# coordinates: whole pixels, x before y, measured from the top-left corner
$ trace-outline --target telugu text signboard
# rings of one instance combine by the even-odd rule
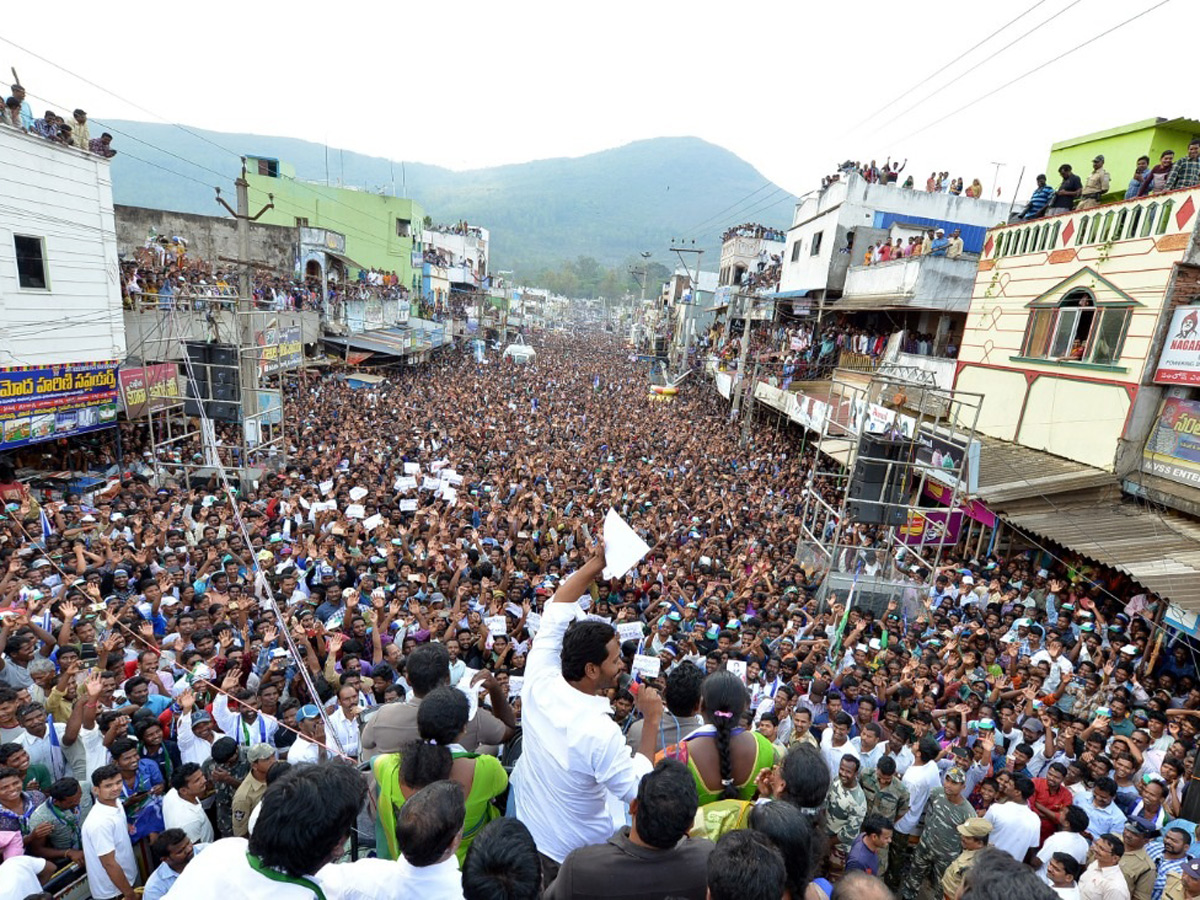
[[[261,376],[277,373],[299,367],[303,357],[303,346],[301,336],[301,328],[298,324],[285,327],[268,329],[256,333],[256,342],[260,349],[259,367]]]
[[[122,368],[119,372],[120,393],[126,416],[131,419],[145,415],[148,409],[159,410],[181,399],[177,364],[165,363],[140,367]]]
[[[1200,384],[1200,307],[1183,307],[1174,312],[1153,381],[1160,384]]]
[[[0,370],[0,448],[7,449],[109,427],[116,424],[118,401],[117,361],[103,361],[40,367],[23,367]]]
[[[1143,470],[1150,474],[1195,487],[1200,487],[1200,402],[1171,398],[1163,401],[1162,409],[1147,441],[1143,456]]]

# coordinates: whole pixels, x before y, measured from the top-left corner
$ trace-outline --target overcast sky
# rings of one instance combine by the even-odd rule
[[[842,159],[907,158],[920,187],[933,168],[981,182],[989,193],[997,170],[1007,200],[1025,164],[1024,196],[1044,165],[1052,142],[1155,116],[1200,117],[1191,39],[1200,20],[1197,0],[1018,0],[1011,4],[970,0],[948,5],[799,0],[769,3],[610,2],[589,7],[558,2],[434,3],[249,4],[210,0],[198,6],[139,7],[69,2],[15,4],[5,11],[0,67],[15,65],[28,91],[63,112],[82,105],[96,118],[155,119],[221,130],[287,135],[372,154],[462,169],[588,153],[655,136],[694,135],[726,147],[794,194],[809,190]],[[1135,21],[993,95],[988,93],[1145,10]],[[24,52],[30,50],[96,83],[92,86]]]

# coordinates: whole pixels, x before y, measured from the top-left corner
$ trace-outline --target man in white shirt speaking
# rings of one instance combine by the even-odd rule
[[[562,584],[544,610],[539,629],[528,655],[522,693],[524,739],[523,753],[514,770],[511,802],[517,818],[527,825],[541,853],[546,886],[551,883],[561,863],[573,849],[605,842],[621,822],[615,822],[609,797],[626,804],[635,799],[640,779],[652,770],[655,742],[662,714],[662,700],[656,691],[642,684],[636,702],[645,719],[638,753],[631,756],[621,731],[612,718],[604,692],[615,684],[621,671],[620,645],[614,628],[605,622],[586,618],[576,602],[605,568],[603,548]]]

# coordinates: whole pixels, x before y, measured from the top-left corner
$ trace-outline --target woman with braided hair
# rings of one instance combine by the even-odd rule
[[[704,723],[680,744],[678,755],[685,760],[695,780],[700,805],[731,799],[749,800],[754,796],[756,780],[760,772],[775,765],[777,752],[771,742],[758,732],[744,728],[742,719],[747,709],[749,696],[746,686],[735,674],[719,669],[703,681],[700,710]]]

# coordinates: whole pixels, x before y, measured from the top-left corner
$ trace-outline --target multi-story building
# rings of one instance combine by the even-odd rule
[[[985,239],[957,367],[955,389],[984,396],[977,424],[982,444],[980,499],[1017,531],[1056,542],[1121,570],[1185,608],[1200,610],[1200,526],[1191,517],[1200,515],[1200,313],[1200,188],[1195,187],[991,229]],[[1150,505],[1129,501],[1129,495],[1153,501]]]
[[[258,220],[270,224],[324,229],[345,235],[344,255],[351,269],[366,268],[397,274],[400,283],[416,294],[421,291],[421,266],[414,267],[414,250],[421,251],[421,232],[425,211],[416,201],[352,188],[323,185],[298,179],[293,166],[275,159],[248,156],[245,161],[251,211],[267,206],[269,193],[275,205]]]
[[[1008,219],[1010,204],[938,192],[919,191],[869,182],[853,172],[844,180],[836,181],[804,197],[796,207],[787,239],[778,296],[791,299],[794,307],[807,305],[818,321],[829,315],[851,315],[855,324],[878,324],[881,331],[924,335],[942,356],[956,347],[971,295],[975,269],[987,228]],[[964,246],[957,259],[941,255],[914,256],[868,265],[868,253],[883,242],[904,244],[941,232],[949,239],[957,230]]]
[[[722,238],[719,278],[720,285],[743,286],[749,277],[769,267],[782,252],[785,239],[783,231],[759,224],[751,223],[728,229]]]
[[[0,190],[5,198],[0,215],[0,451],[116,425],[118,409],[118,365],[127,354],[121,299],[109,161],[96,155],[7,128],[0,128]]]

